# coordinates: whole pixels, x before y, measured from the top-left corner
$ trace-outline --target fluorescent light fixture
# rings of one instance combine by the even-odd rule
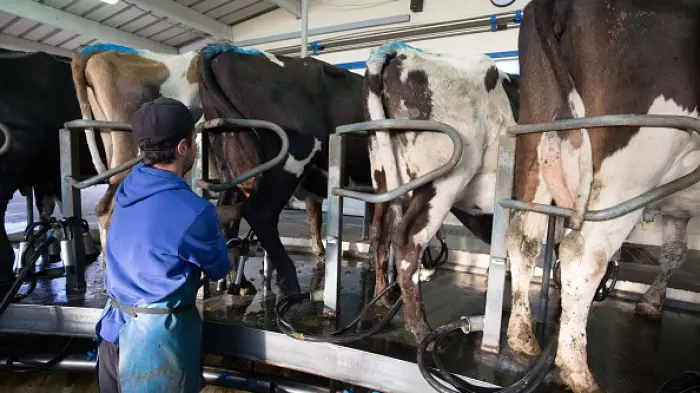
[[[102,2],[112,5],[116,4],[119,0],[101,0]]]

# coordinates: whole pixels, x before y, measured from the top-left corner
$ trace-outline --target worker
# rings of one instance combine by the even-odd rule
[[[105,285],[109,300],[96,327],[98,342],[97,370],[98,386],[100,393],[195,392],[200,391],[202,322],[195,303],[202,271],[214,281],[222,278],[233,269],[225,241],[219,233],[217,213],[213,204],[195,194],[183,177],[192,168],[197,152],[194,128],[196,119],[187,107],[179,101],[163,97],[143,104],[134,115],[132,121],[132,135],[143,155],[143,161],[135,166],[117,188],[114,209],[107,234],[105,254]]]

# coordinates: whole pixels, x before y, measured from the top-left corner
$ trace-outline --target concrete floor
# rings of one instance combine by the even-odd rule
[[[594,375],[608,393],[655,392],[663,382],[687,370],[700,370],[700,316],[691,313],[666,310],[660,322],[651,322],[634,316],[632,303],[620,300],[610,299],[594,305],[589,320],[589,361]],[[442,270],[423,286],[424,299],[429,321],[433,328],[462,316],[482,313],[485,295],[486,277]],[[524,371],[527,360],[515,358],[505,350],[498,356],[477,352],[481,335],[465,336],[455,335],[451,344],[441,356],[451,371],[502,385],[513,383]],[[252,258],[246,266],[246,276],[260,289],[254,298],[245,299],[222,296],[209,299],[203,304],[205,318],[226,323],[241,324],[262,329],[277,330],[273,311],[274,299],[263,290],[261,258]],[[45,304],[62,304],[101,308],[105,301],[102,276],[98,262],[88,268],[88,292],[83,296],[66,296],[62,278],[40,283],[35,292],[26,302]],[[348,320],[371,296],[373,273],[366,263],[345,260],[341,300],[342,320]],[[356,348],[415,362],[415,345],[411,337],[403,330],[401,318],[396,317],[382,334],[353,344]],[[321,307],[317,304],[306,304],[293,310],[292,321],[302,329],[317,333],[330,326],[330,321],[319,316]],[[322,285],[323,269],[310,255],[291,255],[297,265],[302,289],[317,288]],[[308,226],[304,212],[285,210],[280,221],[280,232],[283,236],[308,237]],[[623,254],[647,271],[647,276],[653,278],[658,248],[627,247]],[[9,233],[21,231],[25,225],[24,199],[20,196],[11,202],[5,226]],[[449,247],[476,250],[485,246],[459,228],[447,228]],[[700,270],[697,263],[686,263],[682,271],[672,279],[672,283],[694,289],[700,280]],[[92,228],[97,227],[92,207],[101,194],[96,188],[83,195],[83,211]],[[345,240],[352,241],[359,239],[362,220],[358,217],[345,217]],[[559,385],[542,385],[538,392],[565,392]],[[692,252],[689,259],[694,262],[700,258],[697,252]],[[375,322],[381,314],[381,310],[369,317]],[[533,288],[532,301],[537,302],[536,284]],[[242,223],[241,234],[247,232],[247,226]],[[506,309],[503,326],[505,330],[508,314]]]
[[[594,305],[589,321],[589,361],[594,375],[608,393],[636,393],[655,392],[663,382],[687,370],[700,370],[700,315],[665,310],[661,322],[653,322],[633,316],[633,303],[612,299]],[[422,285],[423,295],[429,322],[433,328],[463,316],[483,313],[485,297],[486,277],[439,269],[431,280]],[[273,274],[271,290],[264,290],[262,271],[262,257],[250,258],[244,273],[258,289],[256,296],[244,298],[216,294],[202,303],[203,315],[206,320],[229,324],[242,324],[254,328],[277,331],[274,313],[275,278]],[[531,360],[515,357],[506,349],[506,342],[502,340],[502,350],[499,356],[477,351],[482,336],[477,334],[466,337],[456,333],[440,355],[450,371],[501,385],[511,384],[524,373]],[[23,302],[101,308],[105,302],[102,274],[98,263],[93,263],[88,270],[88,290],[86,294],[66,296],[62,278],[39,283],[35,292]],[[342,312],[339,322],[344,323],[357,313],[370,298],[374,273],[363,261],[344,261],[340,305]],[[379,335],[349,345],[354,348],[415,362],[416,347],[411,336],[406,333],[399,314]],[[336,328],[332,320],[321,316],[322,304],[308,302],[292,309],[289,318],[298,329],[317,334]],[[293,254],[303,291],[321,288],[324,264],[316,264],[313,256]],[[536,391],[562,393],[566,390],[551,379]],[[386,310],[378,309],[371,312],[363,329],[376,322]],[[533,310],[537,309],[539,287],[534,284],[532,294]],[[505,309],[502,336],[504,340],[508,313]],[[552,295],[550,310],[556,306],[556,295]],[[505,304],[511,303],[507,292]]]

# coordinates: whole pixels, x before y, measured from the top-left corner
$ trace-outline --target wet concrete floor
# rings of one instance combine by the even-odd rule
[[[612,393],[636,393],[655,392],[663,383],[687,370],[700,370],[700,315],[665,310],[661,321],[654,322],[634,316],[634,304],[620,300],[609,299],[592,307],[588,328],[589,335],[588,356],[593,374],[606,391]],[[478,351],[481,334],[466,335],[454,333],[440,356],[449,371],[504,386],[513,383],[522,375],[532,360],[513,357],[505,342],[508,310],[504,311],[501,355],[490,354]],[[438,269],[429,282],[423,284],[423,298],[431,327],[454,321],[465,315],[478,315],[484,312],[486,277]],[[262,258],[256,257],[247,261],[245,273],[258,290],[256,296],[238,297],[216,294],[202,303],[203,315],[206,320],[243,325],[277,332],[274,310],[276,288],[274,272],[269,290],[265,288],[262,272]],[[36,290],[22,303],[45,304],[62,304],[81,307],[102,308],[106,301],[100,264],[95,262],[88,267],[88,292],[83,295],[66,295],[64,278],[38,282]],[[366,262],[345,260],[343,266],[339,320],[342,325],[350,320],[372,297],[374,274]],[[400,312],[379,335],[348,345],[358,349],[415,362],[416,346],[412,337],[404,330]],[[335,329],[334,319],[322,316],[322,304],[307,301],[291,310],[288,317],[299,330],[319,334]],[[293,254],[303,291],[322,288],[324,264],[317,264],[314,256]],[[369,313],[364,329],[377,322],[386,310],[376,309]],[[565,392],[563,388],[554,383],[541,386],[538,392]],[[531,297],[533,310],[537,310],[539,286],[533,284]],[[556,294],[551,290],[549,321],[551,327],[556,303]],[[506,305],[511,301],[507,292]]]

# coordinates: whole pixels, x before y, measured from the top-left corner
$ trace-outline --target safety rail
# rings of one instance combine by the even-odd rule
[[[332,190],[333,195],[360,200],[369,203],[377,204],[388,202],[420,187],[444,175],[455,167],[461,158],[463,148],[461,139],[457,131],[452,127],[446,124],[433,121],[398,119],[385,119],[356,123],[337,127],[336,134],[340,136],[364,133],[371,131],[380,131],[389,130],[403,132],[441,132],[449,137],[454,147],[452,155],[448,161],[439,167],[392,190],[380,194],[360,192],[355,190],[338,188]]]
[[[196,126],[198,132],[229,132],[244,131],[236,129],[243,128],[253,128],[271,131],[277,135],[281,141],[281,146],[280,151],[276,157],[228,181],[220,183],[215,183],[201,179],[197,182],[201,188],[210,191],[223,191],[231,189],[235,187],[242,182],[258,175],[274,167],[287,158],[289,150],[289,139],[285,132],[277,125],[268,121],[244,119],[239,119],[217,118],[205,122]]]
[[[663,127],[684,129],[689,132],[696,132],[700,134],[700,119],[683,116],[665,115],[607,115],[603,116],[561,120],[552,122],[520,125],[513,126],[508,129],[508,133],[513,136],[536,133],[607,127],[629,126],[636,127]],[[689,187],[700,181],[700,165],[695,170],[684,176],[606,209],[587,211],[584,216],[584,221],[592,221],[597,222],[611,220],[627,214]],[[503,207],[508,209],[532,211],[538,213],[563,217],[572,217],[576,212],[572,209],[564,208],[548,205],[523,202],[511,199],[503,199],[498,203]]]
[[[213,132],[232,132],[228,130],[215,128],[260,128],[270,130],[279,136],[282,142],[282,146],[278,155],[274,158],[260,165],[229,181],[222,183],[215,183],[208,180],[198,179],[198,184],[201,188],[211,191],[222,191],[236,187],[239,183],[268,170],[278,164],[288,156],[289,140],[285,132],[277,124],[259,120],[237,119],[217,118],[205,122],[196,126],[196,132],[200,133]],[[66,182],[74,187],[81,190],[100,183],[117,174],[128,170],[140,162],[143,157],[138,156],[118,166],[83,181],[78,181],[70,176],[65,177]],[[64,124],[64,128],[71,131],[80,130],[87,128],[108,128],[114,131],[123,131],[132,132],[131,124],[114,122],[87,120],[75,120]]]
[[[4,155],[9,149],[11,145],[12,140],[9,127],[3,123],[0,123],[0,131],[4,137],[4,142],[0,148],[0,156]]]
[[[102,173],[82,181],[77,181],[73,176],[66,176],[65,181],[73,187],[80,190],[102,183],[107,179],[124,171],[128,170],[140,162],[141,157],[136,157],[116,167],[110,169]],[[131,124],[126,123],[80,119],[64,123],[64,128],[60,131],[83,131],[87,128],[107,128],[116,131],[132,132]]]
[[[337,127],[335,134],[330,135],[329,147],[327,228],[326,245],[325,283],[323,291],[324,308],[331,313],[337,312],[341,273],[339,264],[342,259],[342,222],[343,198],[357,199],[367,203],[376,204],[388,202],[443,176],[453,169],[461,159],[463,146],[461,138],[456,129],[444,123],[424,120],[392,119],[384,119],[350,124]],[[448,136],[452,142],[454,148],[449,160],[437,168],[392,190],[377,194],[358,191],[365,187],[343,188],[342,180],[344,176],[343,159],[345,146],[343,137],[347,135],[367,133],[371,131],[378,132],[433,132],[442,133]]]

